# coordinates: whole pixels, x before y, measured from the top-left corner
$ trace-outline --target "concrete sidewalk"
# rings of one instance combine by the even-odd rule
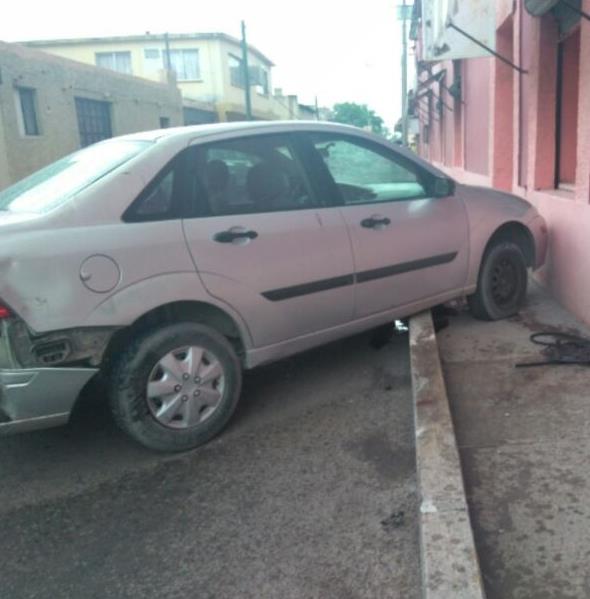
[[[590,331],[577,322],[539,287],[531,283],[528,306],[517,318],[493,323],[478,322],[467,313],[451,318],[450,326],[437,334],[456,432],[481,568],[488,598],[559,599],[590,597],[590,412],[590,366],[548,366],[515,370],[514,363],[541,359],[539,348],[529,341],[530,333],[551,329],[574,332],[590,337]]]

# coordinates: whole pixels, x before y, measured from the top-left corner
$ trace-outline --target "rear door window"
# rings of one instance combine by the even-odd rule
[[[200,147],[195,176],[198,199],[195,211],[197,216],[213,216],[297,210],[316,207],[317,203],[309,184],[307,175],[288,137],[280,135],[266,135],[224,141]]]

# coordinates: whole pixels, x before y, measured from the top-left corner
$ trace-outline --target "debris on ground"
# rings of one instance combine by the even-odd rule
[[[399,528],[403,526],[405,521],[405,512],[401,510],[393,512],[390,516],[380,522],[385,531],[389,532],[392,530]]]
[[[590,365],[590,339],[577,335],[555,331],[544,331],[530,335],[530,341],[535,344],[542,346],[541,354],[547,359],[542,361],[516,363],[515,368],[534,367],[548,365],[562,365],[567,364]]]

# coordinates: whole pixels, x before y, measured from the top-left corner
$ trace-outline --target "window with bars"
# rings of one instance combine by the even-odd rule
[[[20,87],[16,89],[18,96],[18,103],[20,110],[20,118],[22,125],[22,133],[26,136],[38,136],[40,133],[37,116],[36,97],[36,89]]]
[[[97,66],[109,69],[118,72],[126,74],[132,74],[131,59],[131,53],[128,51],[120,51],[116,52],[103,52],[95,53],[95,62]]]
[[[175,72],[178,81],[183,81],[200,80],[200,76],[199,53],[198,49],[174,49],[169,51],[171,69]]]
[[[81,146],[84,147],[102,140],[112,137],[111,115],[110,103],[84,98],[76,97],[75,102]]]

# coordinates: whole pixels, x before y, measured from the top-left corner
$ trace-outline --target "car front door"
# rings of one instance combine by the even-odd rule
[[[434,177],[409,158],[387,147],[360,136],[325,133],[313,133],[308,136],[329,172],[351,238],[355,262],[355,318],[362,317],[443,295],[447,292],[461,289],[466,281],[468,261],[468,220],[463,202],[453,195],[446,197],[434,197],[431,190]]]
[[[343,324],[352,319],[354,298],[352,250],[343,216],[337,207],[323,206],[312,190],[293,141],[287,136],[273,134],[231,139],[197,146],[195,157],[196,200],[194,210],[183,223],[186,239],[200,277],[209,293],[232,306],[246,321],[256,347],[266,346]]]

